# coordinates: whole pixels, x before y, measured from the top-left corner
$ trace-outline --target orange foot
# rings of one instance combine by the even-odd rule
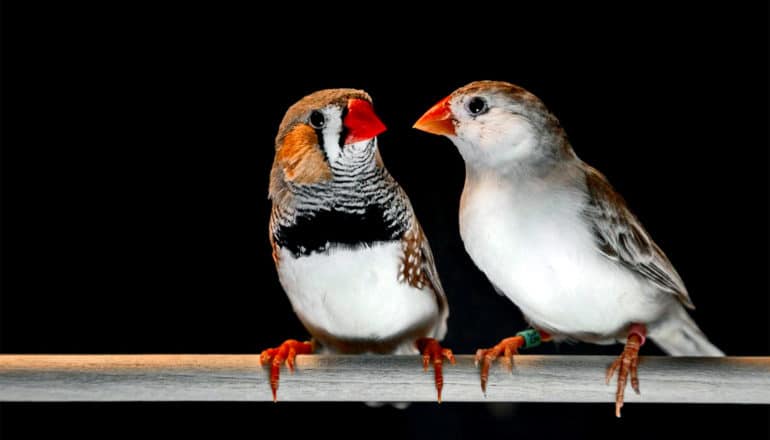
[[[427,371],[429,363],[433,362],[438,403],[441,403],[442,397],[443,379],[442,368],[444,359],[449,360],[451,364],[455,364],[455,358],[451,350],[442,347],[438,341],[432,338],[421,338],[416,341],[416,345],[422,356],[423,365],[424,371]]]
[[[271,365],[270,378],[270,383],[274,402],[277,402],[277,390],[279,385],[280,367],[284,361],[291,372],[294,373],[294,361],[297,354],[310,354],[313,350],[313,346],[312,342],[301,342],[294,340],[287,340],[278,347],[266,349],[261,353],[260,360],[260,365],[265,365],[269,363]]]
[[[606,376],[606,383],[609,384],[616,370],[618,371],[618,378],[616,396],[616,417],[621,417],[621,409],[624,404],[624,392],[627,384],[629,373],[631,377],[631,385],[634,391],[638,394],[640,393],[638,376],[637,374],[639,359],[638,353],[645,340],[646,329],[643,325],[635,324],[631,326],[624,350],[608,369]]]
[[[502,352],[503,356],[502,360],[506,366],[509,372],[512,372],[513,355],[518,354],[518,350],[523,347],[528,348],[537,346],[542,342],[546,342],[552,340],[552,336],[543,330],[529,329],[519,333],[515,336],[504,339],[492,348],[477,350],[475,358],[475,365],[478,366],[479,362],[482,361],[481,372],[481,385],[482,391],[486,396],[486,388],[488,380],[489,369],[492,362],[499,357]]]
[[[481,389],[486,396],[486,387],[488,379],[489,370],[491,363],[499,357],[502,352],[503,358],[501,359],[509,371],[512,371],[512,356],[518,353],[518,349],[524,346],[526,342],[522,336],[515,336],[504,339],[499,343],[493,347],[488,349],[480,349],[476,351],[475,361],[476,367],[481,361]]]

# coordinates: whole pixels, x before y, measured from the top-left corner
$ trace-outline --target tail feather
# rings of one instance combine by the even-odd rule
[[[668,354],[674,356],[693,356],[720,357],[726,355],[718,348],[712,344],[683,307],[679,306],[667,319],[653,330],[650,335],[651,339]]]

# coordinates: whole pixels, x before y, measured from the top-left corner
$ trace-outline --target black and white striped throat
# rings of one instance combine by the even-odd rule
[[[337,246],[352,248],[400,239],[404,232],[410,228],[412,220],[405,193],[384,168],[375,165],[375,145],[367,146],[353,144],[340,154],[344,156],[332,167],[333,179],[326,182],[309,185],[289,185],[293,196],[290,206],[274,206],[272,222],[274,240],[279,247],[287,249],[296,256],[309,255],[315,252],[325,252]]]

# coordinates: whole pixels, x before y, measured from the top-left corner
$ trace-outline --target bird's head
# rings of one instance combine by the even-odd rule
[[[376,136],[387,129],[374,112],[371,98],[365,91],[350,89],[329,89],[315,92],[303,98],[289,108],[281,123],[276,139],[276,152],[273,171],[280,171],[282,181],[298,184],[312,184],[332,180],[335,176],[335,170],[344,169],[346,163],[354,162],[359,164],[363,160],[375,161],[379,157],[376,151]]]
[[[451,139],[469,166],[481,168],[507,168],[514,164],[536,163],[543,159],[563,153],[566,140],[557,120],[537,97],[524,89],[506,82],[492,81],[477,81],[460,88],[433,106],[414,124],[414,128],[433,134],[444,135]]]

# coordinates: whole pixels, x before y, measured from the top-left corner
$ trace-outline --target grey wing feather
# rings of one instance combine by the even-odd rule
[[[617,194],[604,176],[592,167],[584,164],[586,175],[586,183],[589,200],[584,213],[586,217],[591,223],[598,248],[605,257],[617,262],[653,284],[661,290],[674,294],[688,309],[694,307],[682,280],[662,250],[655,244],[636,217],[630,212],[621,196]]]

